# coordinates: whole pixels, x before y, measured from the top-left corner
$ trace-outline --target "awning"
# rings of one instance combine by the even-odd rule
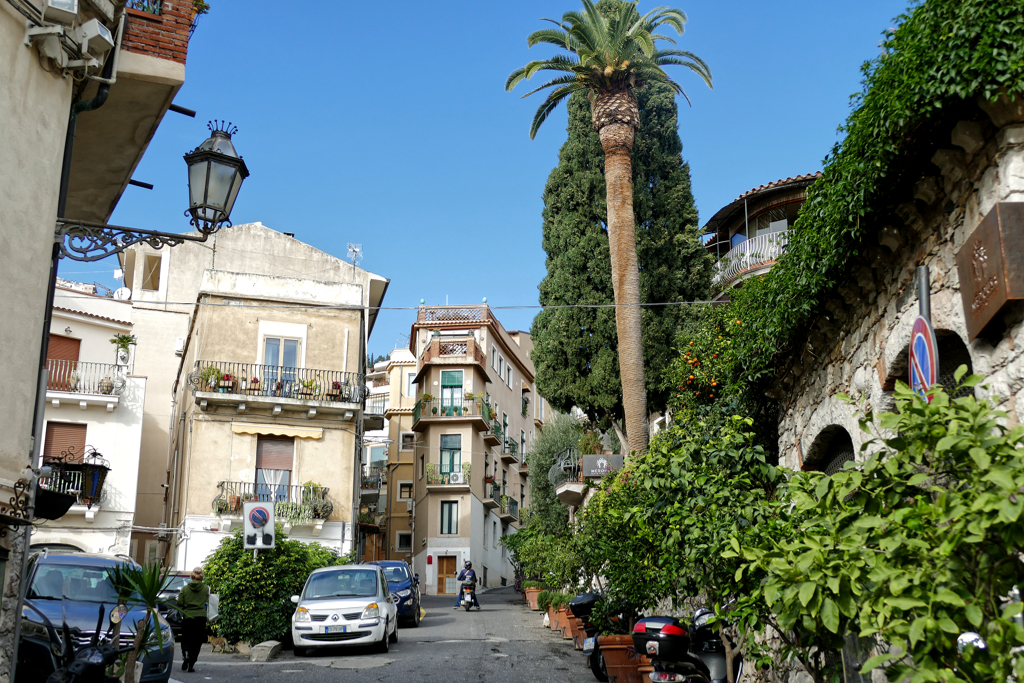
[[[240,423],[232,423],[232,432],[238,434],[270,435],[283,436],[288,436],[298,438],[321,439],[323,435],[323,428],[313,428],[264,424]]]

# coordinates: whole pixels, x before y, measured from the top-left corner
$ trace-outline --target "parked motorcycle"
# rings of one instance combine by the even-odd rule
[[[581,619],[585,637],[583,643],[583,653],[587,659],[588,664],[597,680],[603,683],[609,681],[603,655],[597,640],[598,627],[591,622],[591,618],[595,605],[602,599],[598,593],[588,592],[577,596],[568,604],[574,616]]]
[[[464,607],[467,612],[471,610],[475,603],[475,582],[467,582],[462,582],[461,591],[461,599],[460,604]]]
[[[106,676],[107,668],[114,664],[120,656],[133,650],[131,646],[121,648],[109,640],[110,631],[101,643],[100,636],[105,615],[103,607],[99,608],[97,626],[88,642],[76,650],[72,646],[73,642],[71,632],[66,623],[62,624],[62,636],[58,634],[51,621],[29,601],[25,601],[25,608],[34,612],[40,617],[50,644],[49,653],[50,663],[54,670],[47,679],[47,683],[117,683],[120,679],[115,676]],[[19,663],[19,672],[23,665],[28,665],[28,661]]]
[[[693,621],[689,624],[681,620],[668,617],[649,617],[639,620],[634,627],[632,637],[636,651],[645,654],[651,659],[654,670],[650,675],[652,682],[659,683],[683,682],[692,683],[727,683],[728,675],[725,647],[717,628],[711,622],[715,612],[708,609],[700,609],[695,613]],[[734,680],[741,680],[743,665],[742,656],[738,654],[734,661],[735,675]]]

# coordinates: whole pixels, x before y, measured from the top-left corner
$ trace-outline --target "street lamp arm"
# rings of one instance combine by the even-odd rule
[[[76,220],[59,218],[56,223],[55,240],[58,244],[61,258],[68,258],[75,261],[88,262],[96,261],[121,252],[138,243],[145,243],[157,250],[165,246],[175,246],[188,242],[205,242],[210,233],[202,233],[198,235],[175,234]]]

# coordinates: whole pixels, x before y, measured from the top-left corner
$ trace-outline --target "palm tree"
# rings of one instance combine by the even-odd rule
[[[506,82],[506,91],[540,71],[554,71],[564,73],[522,97],[553,87],[535,114],[530,131],[531,140],[543,122],[561,101],[575,93],[585,93],[591,101],[594,130],[598,132],[605,156],[608,225],[619,358],[628,446],[632,452],[644,453],[649,443],[641,325],[640,292],[633,206],[631,153],[640,118],[635,91],[650,82],[664,82],[690,102],[685,92],[662,68],[668,64],[687,67],[712,87],[710,70],[704,61],[689,51],[656,48],[657,41],[675,42],[657,30],[668,25],[681,35],[687,18],[681,10],[659,7],[641,16],[634,2],[623,2],[605,15],[592,0],[583,0],[584,12],[566,12],[560,22],[544,18],[558,27],[536,31],[528,37],[528,46],[550,43],[571,53],[531,62],[511,73]]]

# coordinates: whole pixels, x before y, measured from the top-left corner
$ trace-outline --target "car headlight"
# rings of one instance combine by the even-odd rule
[[[161,642],[163,646],[173,645],[174,639],[174,635],[169,623],[163,615],[156,613],[156,619],[160,633]]]
[[[360,619],[366,620],[379,618],[379,607],[377,603],[371,603],[365,608],[360,617]]]
[[[296,610],[294,616],[294,622],[310,622],[311,618],[307,608],[299,606]]]
[[[397,592],[397,595],[403,598],[408,597],[412,595],[412,590],[410,589],[406,589]]]

